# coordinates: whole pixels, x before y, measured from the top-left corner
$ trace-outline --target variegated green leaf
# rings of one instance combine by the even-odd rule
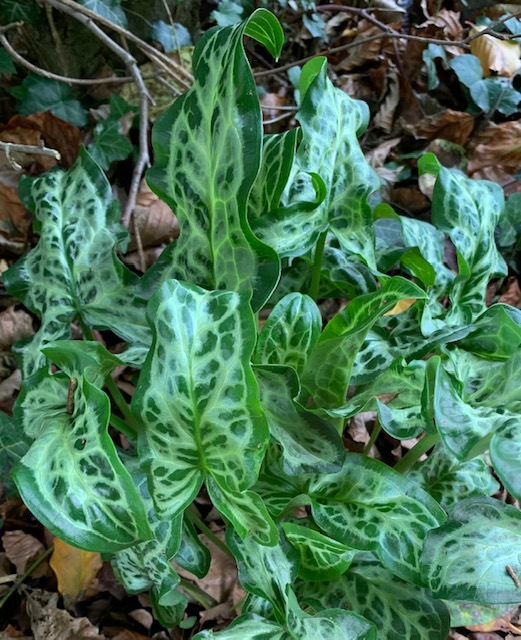
[[[334,579],[346,572],[356,552],[337,541],[312,528],[307,520],[302,521],[305,526],[296,522],[282,522],[282,527],[286,537],[290,543],[298,552],[300,557],[299,568],[299,577],[304,580],[315,581],[324,581]]]
[[[268,214],[279,207],[280,201],[292,169],[299,130],[295,128],[280,134],[268,135],[263,137],[262,159],[259,171],[249,196],[248,205],[248,217],[254,229],[257,219]]]
[[[126,457],[125,465],[137,486],[147,510],[148,521],[152,530],[153,538],[116,553],[112,561],[114,572],[129,594],[137,594],[148,591],[157,617],[161,624],[168,627],[179,624],[188,601],[176,588],[180,581],[170,562],[180,548],[181,538],[182,514],[167,521],[159,521],[155,513],[152,500],[148,489],[146,476],[139,468],[137,459]]]
[[[468,324],[485,310],[485,296],[488,283],[493,277],[507,274],[506,265],[495,244],[494,231],[504,212],[504,195],[500,186],[487,181],[471,179],[456,170],[449,170],[438,165],[436,182],[434,188],[432,202],[432,219],[435,226],[450,237],[456,249],[458,260],[458,276],[454,281],[450,292],[451,306],[446,319],[451,324]],[[420,173],[436,171],[428,153],[419,162]]]
[[[297,588],[297,594],[301,601],[310,605],[320,614],[321,610],[333,606],[347,608],[373,622],[377,628],[379,640],[446,640],[449,630],[449,615],[443,603],[435,601],[427,590],[419,588],[401,580],[382,567],[378,561],[369,554],[359,554],[347,573],[333,581],[322,583],[302,583]]]
[[[31,444],[31,439],[28,438],[15,422],[15,421],[2,411],[0,411],[0,470],[6,493],[9,495],[18,493],[10,476],[10,472],[13,465],[17,463],[27,452]]]
[[[42,318],[41,326],[31,341],[21,347],[24,374],[30,375],[48,362],[40,350],[48,342],[70,338],[72,322],[77,319],[89,327],[110,330],[134,346],[130,359],[135,363],[141,363],[151,342],[150,332],[145,320],[145,307],[133,293],[138,280],[115,256],[115,247],[127,233],[118,223],[119,211],[106,176],[83,148],[76,163],[67,171],[50,172],[24,185],[26,206],[36,215],[35,229],[41,235],[37,246],[3,274],[4,283],[11,293],[21,299],[26,306]]]
[[[147,312],[154,334],[153,345],[140,376],[131,407],[142,417],[144,427],[139,436],[140,458],[150,477],[150,488],[158,516],[162,519],[177,515],[194,499],[206,478],[211,477],[224,493],[240,493],[255,483],[268,439],[268,426],[260,405],[258,387],[249,362],[256,337],[254,318],[246,298],[233,292],[207,291],[172,280],[163,284],[150,301]]]
[[[226,540],[229,547],[237,560],[240,582],[247,591],[268,600],[272,606],[276,620],[282,624],[286,621],[286,613],[288,606],[288,589],[296,577],[298,570],[298,554],[281,534],[277,545],[271,547],[263,546],[253,543],[251,539],[239,537],[234,531],[228,528]]]
[[[254,614],[243,614],[234,620],[225,630],[217,632],[210,630],[206,630],[199,633],[194,636],[194,640],[211,640],[215,638],[218,640],[291,640],[291,635],[285,630],[283,625],[265,619]]]
[[[272,437],[279,442],[283,449],[283,465],[286,473],[329,472],[339,470],[342,465],[344,453],[343,443],[333,424],[307,411],[294,401],[300,390],[297,376],[292,368],[281,366],[255,366],[254,371],[260,386],[261,402],[264,409]]]
[[[320,335],[322,327],[322,320],[320,312],[316,304],[309,296],[298,293],[292,293],[285,296],[276,304],[267,319],[258,338],[254,358],[254,363],[262,365],[287,365],[293,367],[297,373],[301,373],[309,354],[315,345]]]
[[[521,484],[518,471],[521,452],[521,392],[517,383],[518,372],[521,365],[521,352],[519,351],[505,362],[487,361],[460,350],[450,352],[450,362],[437,367],[434,392],[434,414],[437,426],[445,444],[454,455],[461,460],[469,459],[482,452],[489,446],[492,463],[496,472],[503,483],[516,497],[521,495]],[[445,367],[451,369],[452,375],[446,371]]]
[[[444,522],[445,514],[436,501],[414,483],[380,462],[358,454],[346,453],[344,465],[340,472],[327,474],[307,474],[303,476],[291,477],[284,474],[276,462],[271,464],[255,487],[275,514],[298,504],[310,504],[313,518],[321,529],[336,540],[353,549],[374,551],[386,567],[396,575],[421,586],[424,580],[419,567],[419,558],[426,532]]]
[[[505,304],[494,304],[487,309],[474,323],[475,330],[459,342],[459,346],[479,356],[496,360],[506,360],[516,353],[521,346],[521,310]]]
[[[384,284],[378,291],[355,298],[348,306],[331,320],[322,333],[306,364],[302,378],[302,382],[313,398],[317,407],[334,408],[344,404],[352,367],[357,354],[361,347],[369,330],[380,317],[391,310],[400,300],[425,298],[425,294],[419,287],[401,277],[385,278]]]
[[[42,353],[55,364],[71,378],[82,376],[96,386],[102,387],[106,376],[116,367],[124,364],[120,358],[107,350],[101,343],[95,341],[62,340],[54,342],[50,342],[42,349]]]
[[[230,521],[237,532],[241,537],[250,539],[259,545],[270,546],[277,544],[278,534],[276,526],[270,515],[266,506],[258,494],[250,490],[239,492],[224,491],[209,477],[207,488],[210,498],[218,510]]]
[[[334,297],[346,297],[350,299],[376,290],[378,285],[377,281],[365,263],[355,256],[347,254],[339,248],[329,243],[325,247],[322,262],[322,271],[319,294],[319,298]]]
[[[302,171],[319,175],[325,183],[327,196],[313,217],[321,220],[323,230],[328,226],[337,238],[342,249],[349,255],[354,254],[360,256],[371,268],[375,268],[374,243],[371,209],[366,198],[378,187],[379,181],[374,171],[364,158],[357,138],[367,126],[368,109],[365,103],[349,98],[346,93],[336,88],[326,76],[326,58],[314,58],[303,67],[301,75],[301,107],[296,117],[302,127],[302,141],[297,152],[298,163]],[[313,235],[315,240],[321,229],[317,224]]]
[[[16,411],[18,419],[28,437],[35,440],[29,450],[13,470],[13,476],[24,502],[40,521],[58,536],[73,546],[92,551],[113,552],[148,539],[151,535],[143,503],[133,481],[118,457],[114,445],[107,432],[110,410],[109,398],[98,388],[83,378],[78,378],[76,388],[71,395],[70,379],[62,373],[53,375],[43,369],[25,382],[17,403]]]
[[[179,548],[174,557],[176,563],[199,578],[203,578],[207,574],[210,567],[211,556],[208,549],[199,538],[194,526],[186,516],[183,520],[183,526],[181,539]]]
[[[499,483],[493,478],[488,465],[482,455],[467,462],[460,462],[441,446],[437,446],[425,461],[417,463],[409,473],[410,477],[432,495],[440,504],[446,510],[454,506],[458,501],[471,496],[491,496],[499,490]]]
[[[422,559],[429,586],[435,597],[451,600],[462,600],[470,602],[482,602],[490,604],[519,603],[521,595],[521,588],[516,576],[521,574],[521,514],[517,508],[491,498],[475,497],[461,501],[452,511],[446,524],[430,532],[426,540]]]
[[[255,308],[262,306],[276,285],[279,275],[278,257],[272,249],[258,240],[251,231],[247,219],[247,203],[249,194],[260,167],[262,143],[262,123],[260,105],[252,73],[244,51],[243,38],[247,34],[267,46],[274,56],[278,57],[283,40],[281,27],[275,17],[264,9],[259,9],[241,24],[209,31],[198,41],[193,58],[194,85],[159,118],[153,130],[155,161],[147,176],[151,188],[174,209],[179,222],[180,238],[165,250],[143,281],[143,288],[153,292],[159,282],[169,278],[181,279],[206,288],[254,293],[253,303]]]

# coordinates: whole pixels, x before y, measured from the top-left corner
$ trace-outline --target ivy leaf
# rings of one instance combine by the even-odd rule
[[[42,319],[41,327],[32,339],[21,347],[24,374],[30,374],[47,363],[40,349],[49,342],[70,338],[72,321],[78,319],[87,326],[99,329],[110,329],[117,335],[133,345],[133,361],[137,364],[142,360],[151,340],[149,328],[146,324],[144,303],[137,299],[133,291],[138,279],[115,256],[115,247],[122,237],[122,228],[118,223],[119,211],[106,176],[83,148],[78,159],[68,172],[58,171],[48,173],[21,186],[26,192],[26,205],[36,216],[35,229],[41,234],[37,246],[2,275],[6,288]],[[127,361],[131,358],[130,353],[121,357]]]
[[[157,617],[161,624],[168,627],[179,624],[187,604],[187,599],[175,589],[181,580],[170,563],[181,547],[181,529],[183,521],[182,514],[175,518],[164,521],[158,520],[148,488],[146,476],[139,467],[137,459],[126,456],[124,462],[136,485],[147,510],[148,521],[153,535],[152,539],[140,543],[116,553],[111,562],[115,574],[122,583],[129,594],[138,594],[148,590]]]
[[[435,597],[450,600],[462,600],[470,602],[482,602],[490,604],[519,603],[520,589],[511,573],[519,574],[521,570],[521,514],[517,508],[491,498],[473,497],[462,501],[451,511],[447,523],[429,533],[426,540],[422,560],[429,586]]]
[[[3,24],[7,24],[20,21],[29,24],[33,24],[41,18],[43,12],[41,7],[33,3],[32,0],[2,0],[0,7],[0,17]]]
[[[20,115],[26,116],[36,113],[50,111],[54,116],[81,128],[87,124],[87,113],[78,100],[72,98],[72,90],[70,86],[61,82],[41,77],[30,73],[20,85],[10,90],[11,94],[18,100],[17,110]]]
[[[117,161],[124,160],[133,152],[133,147],[128,137],[120,133],[120,125],[117,119],[109,118],[98,123],[95,128],[93,133],[94,137],[93,142],[88,146],[88,150],[91,156],[104,170],[108,170],[112,162]]]
[[[254,317],[245,297],[232,292],[208,291],[172,280],[163,284],[150,301],[147,312],[154,335],[154,343],[142,370],[132,404],[133,409],[140,414],[145,426],[139,437],[140,457],[151,479],[150,489],[158,516],[163,519],[177,515],[195,498],[206,476],[211,478],[224,494],[241,493],[255,482],[268,440],[268,427],[260,404],[257,384],[249,362],[256,337]]]
[[[341,438],[332,424],[312,413],[306,411],[294,401],[300,390],[297,376],[292,368],[280,366],[255,366],[254,371],[260,387],[261,403],[264,409],[272,437],[279,442],[283,449],[283,463],[285,472],[289,474],[306,473],[310,471],[332,472],[341,469],[344,452],[344,448]]]
[[[79,378],[69,407],[70,379],[62,373],[53,375],[43,369],[24,382],[15,408],[17,420],[27,436],[34,440],[29,450],[14,468],[13,477],[23,500],[36,517],[58,537],[72,545],[88,551],[114,552],[151,537],[150,530],[142,501],[132,479],[119,459],[114,445],[107,431],[110,413],[110,403],[105,393],[84,378]]]
[[[470,87],[470,94],[476,105],[490,117],[494,114],[496,110],[506,116],[510,116],[517,112],[521,101],[521,93],[513,88],[511,78],[494,77],[492,78],[488,77],[475,83]]]
[[[125,28],[127,27],[127,21],[125,13],[121,7],[120,0],[78,0],[79,4],[107,19],[119,26]]]
[[[446,511],[463,499],[472,496],[491,496],[499,490],[499,483],[493,478],[488,465],[482,455],[467,462],[460,462],[442,447],[438,445],[425,461],[416,464],[408,475],[434,497]]]
[[[300,583],[297,587],[297,594],[300,600],[312,606],[315,611],[319,612],[332,606],[347,608],[373,622],[378,630],[378,638],[382,640],[446,640],[449,630],[449,615],[443,603],[435,601],[427,590],[419,588],[401,580],[381,566],[377,560],[369,554],[358,554],[347,573],[335,580],[322,583]]]
[[[243,36],[249,35],[267,47],[271,54],[278,58],[283,40],[282,28],[274,16],[264,9],[258,9],[242,24],[208,32],[198,41],[193,58],[194,85],[169,108],[157,121],[152,134],[156,161],[147,174],[150,187],[175,210],[180,229],[179,239],[168,247],[143,279],[143,290],[149,292],[155,289],[160,281],[170,278],[185,280],[207,288],[253,293],[253,307],[259,309],[272,292],[278,280],[280,268],[278,258],[274,251],[254,237],[247,220],[247,205],[249,193],[259,170],[262,150],[262,118],[253,76],[244,51]]]
[[[356,552],[339,542],[315,530],[306,522],[306,526],[292,522],[283,522],[281,526],[288,541],[299,553],[300,558],[299,567],[299,577],[303,580],[308,580],[312,582],[321,582],[336,578],[346,572]]]
[[[161,44],[165,52],[168,53],[184,47],[191,46],[192,44],[192,39],[190,33],[186,27],[180,23],[168,24],[161,20],[152,23],[152,38]]]
[[[258,338],[254,358],[254,363],[262,365],[285,365],[293,367],[297,373],[301,373],[307,358],[318,340],[321,332],[322,320],[320,312],[316,304],[309,296],[298,293],[292,293],[285,296],[275,305],[267,319]]]
[[[377,291],[356,298],[331,320],[322,333],[306,364],[302,378],[303,385],[308,389],[317,405],[322,408],[333,408],[344,404],[353,364],[369,330],[381,316],[392,309],[401,299],[425,299],[425,293],[417,286],[401,277],[385,278],[383,286]]]
[[[16,68],[11,57],[5,48],[0,47],[0,75],[8,75],[16,73]]]

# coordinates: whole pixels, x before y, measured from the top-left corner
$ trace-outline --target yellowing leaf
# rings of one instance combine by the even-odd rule
[[[415,303],[417,299],[410,298],[412,299],[403,299],[398,302],[392,309],[383,315],[388,316],[393,315],[397,315],[405,311]]]
[[[54,538],[54,551],[50,561],[51,566],[58,580],[58,590],[63,597],[66,607],[75,602],[90,588],[93,587],[95,578],[103,564],[101,557],[99,553],[84,551],[71,546],[58,538]]]
[[[521,45],[513,41],[504,41],[490,35],[486,34],[476,38],[470,42],[470,47],[472,54],[476,56],[480,61],[483,71],[484,76],[490,76],[492,72],[499,75],[509,77],[515,74],[520,67]],[[477,33],[486,27],[481,27],[475,26],[472,32]]]

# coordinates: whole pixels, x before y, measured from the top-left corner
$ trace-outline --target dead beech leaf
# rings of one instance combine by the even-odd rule
[[[509,277],[507,283],[506,290],[500,297],[498,301],[500,303],[507,304],[514,307],[521,308],[521,290],[518,281],[516,277]]]
[[[58,538],[54,538],[54,551],[50,560],[50,564],[58,580],[58,591],[63,596],[66,607],[82,598],[96,583],[96,575],[104,564],[99,553],[84,551],[70,545]]]
[[[15,310],[14,305],[0,313],[0,349],[4,349],[10,347],[15,343],[34,334],[31,316],[22,310]]]
[[[375,126],[380,128],[387,133],[390,133],[393,127],[395,113],[400,101],[400,84],[398,74],[394,69],[391,69],[386,78],[387,87],[384,97],[377,114],[375,115],[374,122]]]
[[[13,116],[6,124],[0,126],[0,139],[4,140],[3,135],[9,135],[12,130],[34,132],[38,135],[38,139],[48,147],[57,150],[61,156],[60,165],[68,169],[75,161],[78,155],[80,142],[80,132],[78,128],[58,118],[49,112],[42,112],[25,117],[18,115]],[[31,163],[35,163],[35,158],[43,168],[49,168],[56,165],[56,160],[50,157],[33,155]]]
[[[18,575],[22,575],[26,570],[31,561],[33,560],[44,551],[44,546],[41,541],[31,535],[19,530],[7,531],[2,537],[2,543],[7,557],[15,566]]]
[[[501,40],[489,34],[485,34],[474,39],[470,43],[471,53],[479,59],[482,67],[484,76],[490,76],[492,71],[496,75],[510,77],[514,75],[520,67],[521,45],[514,41],[505,40]],[[486,28],[481,26],[472,26],[471,35],[476,34]]]
[[[404,299],[397,302],[395,306],[389,311],[382,315],[385,315],[383,316],[397,315],[405,311],[411,307],[416,301],[416,299]]]
[[[133,216],[141,241],[143,247],[158,245],[168,242],[179,235],[179,227],[178,222],[170,207],[151,191],[146,182],[143,179],[136,200],[136,204]],[[131,228],[131,237],[130,250],[135,249],[136,245],[135,228]]]
[[[433,116],[429,116],[424,118],[414,126],[408,128],[417,138],[425,138],[429,140],[438,139],[443,139],[464,146],[472,132],[475,122],[474,117],[468,113],[455,111],[447,108],[440,113]]]
[[[340,71],[349,71],[363,66],[368,62],[378,60],[385,41],[383,38],[371,41],[349,49],[347,56],[336,65],[335,70]],[[361,20],[358,24],[357,34],[353,41],[353,43],[363,40],[368,37],[381,33],[381,29],[365,20]]]
[[[21,174],[12,170],[4,170],[0,172],[0,232],[10,240],[16,239],[25,239],[31,223],[32,218],[20,200],[18,193],[18,189],[19,179]]]
[[[502,123],[498,125],[491,123],[474,138],[470,150],[471,157],[468,168],[470,176],[478,178],[486,177],[483,172],[489,168],[511,175],[517,173],[521,164],[521,120]]]
[[[75,618],[66,611],[57,607],[59,597],[59,593],[52,593],[41,590],[34,590],[27,595],[27,602],[26,609],[29,616],[31,628],[35,640],[106,640],[106,636],[99,634],[99,630],[85,617]]]

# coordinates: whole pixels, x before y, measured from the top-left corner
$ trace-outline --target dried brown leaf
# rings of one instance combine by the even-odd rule
[[[98,629],[86,617],[75,618],[66,611],[57,607],[59,597],[59,593],[51,593],[40,590],[34,590],[28,594],[26,607],[30,620],[31,629],[34,635],[34,640],[106,640],[105,636],[100,634]]]
[[[491,123],[473,139],[470,147],[471,157],[468,169],[472,177],[478,178],[487,177],[487,168],[497,172],[511,175],[517,173],[521,164],[521,120],[502,123],[498,125]]]
[[[26,571],[28,564],[44,551],[44,545],[35,537],[20,530],[7,531],[2,537],[2,541],[6,556],[15,566],[18,575],[22,575]]]
[[[520,67],[521,45],[514,41],[501,40],[487,33],[476,38],[470,42],[471,53],[479,59],[482,67],[484,76],[490,76],[491,74],[509,77],[515,74]],[[472,35],[477,34],[486,27],[474,26],[471,32]]]
[[[19,179],[21,174],[12,170],[4,170],[0,172],[0,232],[10,239],[20,239],[24,240],[31,224],[31,216],[21,202],[18,193],[18,189]]]
[[[144,180],[143,180],[136,199],[136,204],[133,216],[141,241],[143,247],[153,246],[168,242],[179,235],[179,227],[177,219],[168,205],[152,192]],[[136,230],[132,224],[130,250],[136,248]]]
[[[0,313],[0,349],[4,349],[11,346],[16,342],[35,334],[32,325],[32,319],[29,314],[22,310],[15,310],[14,305]]]
[[[387,76],[387,87],[384,98],[374,119],[374,124],[387,133],[390,133],[393,128],[394,118],[396,110],[400,102],[400,84],[398,74],[396,71],[392,70]]]
[[[367,37],[383,33],[381,29],[365,20],[361,20],[358,24],[357,34],[352,43],[360,42],[360,46],[354,47],[348,50],[346,57],[337,64],[335,68],[338,71],[349,71],[363,66],[367,63],[379,59],[385,38],[364,42]]]
[[[50,562],[51,567],[56,575],[58,582],[58,591],[63,596],[66,607],[91,594],[93,590],[97,593],[96,587],[97,583],[96,577],[103,564],[99,553],[84,551],[67,544],[59,538],[54,538],[54,550]]]
[[[471,134],[475,123],[474,117],[468,113],[455,111],[450,109],[446,109],[440,113],[433,116],[426,117],[415,125],[407,128],[417,137],[431,140],[437,138],[443,139],[463,146],[466,142]]]
[[[518,281],[516,277],[510,277],[508,279],[505,292],[501,295],[499,299],[499,303],[507,304],[514,307],[521,308],[521,290]]]

